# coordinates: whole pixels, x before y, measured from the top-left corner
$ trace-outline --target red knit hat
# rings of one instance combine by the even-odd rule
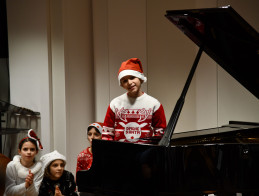
[[[87,134],[89,130],[93,127],[94,127],[98,130],[100,134],[102,134],[103,128],[103,123],[99,122],[95,122],[95,123],[90,124],[87,129]]]
[[[122,77],[129,75],[134,76],[144,81],[145,83],[147,80],[148,79],[144,76],[143,71],[142,65],[140,60],[137,58],[132,58],[128,60],[123,62],[122,63],[118,73],[118,76],[119,84],[121,84],[120,81]]]

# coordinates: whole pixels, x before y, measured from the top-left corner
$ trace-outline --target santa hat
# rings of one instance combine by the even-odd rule
[[[103,123],[99,122],[95,122],[95,123],[90,124],[87,129],[87,134],[89,130],[94,127],[98,130],[100,134],[102,134],[103,128]]]
[[[43,150],[43,147],[41,143],[39,138],[38,138],[36,134],[33,130],[34,129],[30,129],[28,132],[28,137],[32,139],[36,140],[37,145],[39,150]]]
[[[66,157],[58,152],[58,150],[57,152],[56,150],[52,152],[44,155],[40,158],[41,162],[42,160],[43,166],[44,169],[50,165],[52,161],[53,162],[55,160],[60,160],[64,161],[65,165],[66,163]]]
[[[37,147],[39,150],[43,150],[43,147],[40,141],[40,140],[36,134],[33,130],[34,129],[30,129],[29,131],[28,129],[28,137],[23,138],[20,142],[19,145],[20,147],[21,142],[24,141],[24,140],[29,138],[35,140],[37,145]]]
[[[143,71],[142,65],[140,60],[137,58],[132,58],[128,60],[123,62],[122,63],[118,73],[118,77],[119,83],[121,86],[120,80],[125,76],[129,75],[134,76],[140,79],[145,82],[147,81],[147,78],[144,76]]]

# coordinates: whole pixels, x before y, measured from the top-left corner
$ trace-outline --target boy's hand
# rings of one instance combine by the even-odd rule
[[[58,186],[59,185],[56,185],[55,192],[55,196],[63,196]]]
[[[29,169],[29,174],[27,176],[25,180],[25,184],[26,190],[33,182],[34,174],[30,172],[32,171],[30,170]]]

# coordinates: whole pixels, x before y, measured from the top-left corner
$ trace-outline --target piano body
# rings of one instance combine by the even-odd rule
[[[79,192],[86,193],[92,193],[96,195],[157,195],[161,196],[186,195],[203,195],[214,194],[218,196],[233,195],[259,195],[259,123],[230,121],[228,125],[204,130],[198,130],[189,132],[173,134],[175,126],[181,111],[186,93],[199,60],[202,51],[204,51],[254,95],[259,99],[259,84],[257,67],[259,66],[259,34],[229,6],[219,8],[167,11],[166,17],[189,37],[193,42],[197,44],[200,48],[184,88],[171,117],[162,139],[141,139],[137,142],[128,143],[112,141],[93,140],[93,165],[89,171],[79,171],[76,178]]]

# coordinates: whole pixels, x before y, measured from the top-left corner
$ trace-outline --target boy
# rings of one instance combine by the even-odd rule
[[[107,140],[124,141],[137,140],[140,138],[145,138],[155,136],[162,136],[166,127],[166,120],[163,107],[160,102],[156,99],[148,95],[141,90],[141,84],[147,81],[147,78],[144,76],[141,61],[137,58],[132,58],[122,63],[118,73],[118,77],[119,83],[127,92],[120,96],[119,96],[112,100],[107,110],[104,122],[102,137],[102,139]]]
[[[101,139],[102,132],[103,128],[103,123],[97,122],[96,122],[89,125],[86,132],[88,141],[90,142],[90,147],[88,147],[81,152],[79,154],[77,158],[77,165],[76,172],[82,170],[89,170],[92,164],[93,159],[92,148],[92,140],[95,139]]]

